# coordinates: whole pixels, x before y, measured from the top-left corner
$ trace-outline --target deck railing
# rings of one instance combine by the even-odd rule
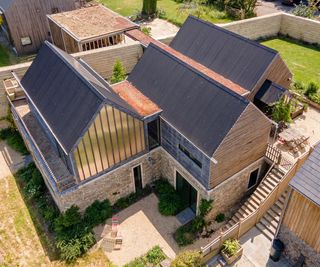
[[[311,147],[310,150],[301,156],[295,163],[291,165],[288,171],[263,201],[261,201],[259,207],[253,212],[249,215],[242,219],[233,226],[226,231],[225,232],[221,231],[220,235],[205,246],[200,248],[205,260],[219,252],[221,248],[224,241],[230,238],[234,238],[238,239],[244,234],[257,224],[263,216],[271,207],[277,200],[286,189],[289,183],[296,173],[297,171],[308,157],[313,150]],[[271,155],[278,156],[273,154]]]

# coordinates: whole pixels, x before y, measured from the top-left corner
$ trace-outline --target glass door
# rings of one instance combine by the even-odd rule
[[[178,193],[182,199],[185,205],[185,208],[190,207],[196,214],[197,196],[197,192],[187,181],[179,172],[176,172],[176,189]]]

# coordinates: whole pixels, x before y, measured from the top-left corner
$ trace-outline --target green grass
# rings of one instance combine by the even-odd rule
[[[313,81],[314,82],[320,85],[320,47],[313,45],[304,44],[301,42],[285,37],[279,37],[261,42],[263,44],[278,51],[283,59],[286,63],[293,74],[293,79],[296,81],[300,81],[307,84]]]
[[[0,67],[10,65],[11,63],[11,59],[10,59],[11,57],[7,49],[0,45]]]
[[[117,12],[124,16],[131,16],[136,14],[141,11],[142,7],[142,0],[99,0],[100,2],[116,12]],[[178,9],[182,4],[176,2],[172,0],[158,0],[158,10],[161,10],[165,12],[165,19],[179,26],[181,26],[188,16],[187,12],[183,14],[179,13]],[[228,17],[226,13],[213,6],[209,7],[204,7],[205,12],[201,18],[205,20],[209,21],[213,23],[224,23],[232,21],[232,18]]]
[[[17,129],[11,128],[8,128],[0,130],[0,140],[6,140],[8,145],[13,149],[18,152],[19,152],[23,155],[28,155],[29,153],[20,134]]]

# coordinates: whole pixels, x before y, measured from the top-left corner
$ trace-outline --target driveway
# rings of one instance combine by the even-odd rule
[[[261,16],[270,14],[275,13],[282,12],[291,13],[293,8],[294,7],[282,5],[281,0],[279,1],[270,1],[258,0],[256,7],[256,10],[257,16]]]

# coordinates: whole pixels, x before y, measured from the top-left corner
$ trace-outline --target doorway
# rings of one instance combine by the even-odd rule
[[[189,207],[195,213],[196,213],[197,205],[197,192],[179,172],[176,172],[176,189],[178,193],[184,202],[185,208]]]
[[[142,178],[142,174],[141,165],[139,165],[133,168],[134,181],[135,187],[135,192],[139,192],[143,189]]]

